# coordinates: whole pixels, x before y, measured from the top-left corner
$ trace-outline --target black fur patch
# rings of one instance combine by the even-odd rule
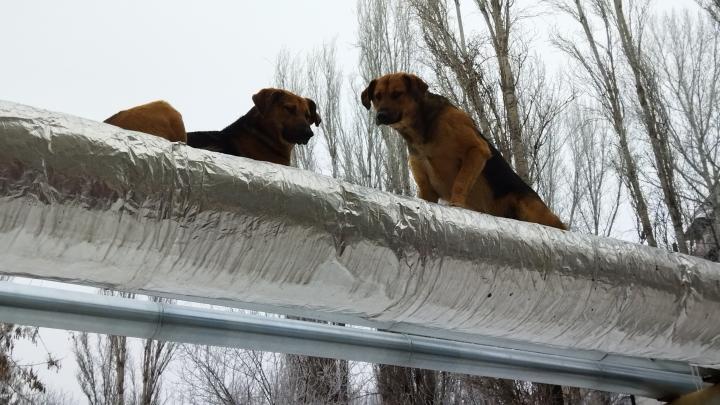
[[[222,135],[222,131],[196,131],[187,133],[187,145],[196,148],[204,149],[228,154],[232,154],[231,147],[227,137]]]
[[[428,129],[435,121],[440,113],[447,108],[456,108],[446,97],[429,92],[427,92],[425,96],[419,101],[419,110],[418,119],[423,121],[419,123],[421,128],[425,128],[422,134],[424,142],[429,142],[430,138],[428,133]]]
[[[250,124],[249,112],[222,130],[220,131],[196,131],[187,133],[187,144],[192,147],[238,156],[242,156],[239,150],[238,152],[231,141],[232,137],[239,133],[245,133],[254,129]],[[250,111],[257,110],[254,106]]]
[[[282,149],[272,141],[272,137],[262,131],[259,121],[262,118],[257,107],[252,107],[247,113],[225,128],[220,131],[200,131],[187,133],[188,139],[187,143],[189,146],[237,156],[247,156],[242,150],[238,150],[237,144],[232,141],[240,136],[247,136],[252,137],[267,148],[267,150],[280,156],[284,155]]]
[[[493,156],[488,160],[482,174],[485,178],[493,192],[495,198],[500,198],[510,194],[515,194],[519,197],[530,195],[537,197],[536,192],[519,177],[514,171],[506,160],[502,156],[492,143],[483,136],[483,138],[489,145]],[[482,136],[479,131],[478,135]]]

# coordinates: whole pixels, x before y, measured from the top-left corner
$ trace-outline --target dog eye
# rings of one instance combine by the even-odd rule
[[[296,106],[292,105],[288,105],[290,106],[285,106],[285,109],[290,113],[294,114],[296,111]]]
[[[382,99],[382,95],[383,94],[379,93],[375,95],[375,100],[380,101]]]
[[[391,97],[392,99],[396,99],[402,94],[399,91],[395,91],[391,93]]]

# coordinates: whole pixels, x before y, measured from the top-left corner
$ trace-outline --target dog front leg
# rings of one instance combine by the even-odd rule
[[[437,203],[439,199],[439,195],[432,186],[429,179],[422,162],[418,159],[411,156],[409,160],[411,171],[415,180],[418,190],[418,197],[426,201]]]
[[[470,191],[477,180],[485,165],[490,156],[490,152],[479,147],[472,147],[466,153],[461,164],[461,167],[453,183],[451,194],[450,205],[464,208],[467,207],[467,198]]]

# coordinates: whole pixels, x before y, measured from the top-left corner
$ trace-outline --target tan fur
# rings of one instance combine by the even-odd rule
[[[237,142],[238,150],[247,150],[249,156],[257,160],[263,160],[285,165],[290,165],[290,157],[295,144],[285,139],[281,133],[282,127],[300,127],[312,124],[318,125],[322,122],[315,110],[314,101],[283,89],[269,88],[260,91],[253,96],[254,104],[262,114],[262,118],[258,121],[258,126],[264,128],[267,134],[272,134],[272,141],[278,148],[283,150],[283,154],[268,153],[263,145],[257,142],[256,138],[248,136],[238,136],[233,138],[233,142]],[[277,97],[278,92],[282,97]]]
[[[714,386],[685,395],[671,402],[670,405],[720,405],[720,384],[713,385]]]
[[[560,220],[545,204],[543,201],[538,198],[522,198],[518,204],[519,207],[518,212],[519,220],[537,223],[561,229],[566,229],[565,225]]]
[[[563,229],[566,228],[534,192],[525,185],[530,193],[510,193],[496,198],[492,184],[499,184],[484,171],[486,164],[493,155],[490,145],[479,133],[472,119],[463,111],[451,105],[441,97],[427,92],[428,87],[419,77],[405,73],[393,73],[374,79],[361,95],[362,103],[369,109],[371,105],[378,113],[379,124],[382,116],[389,117],[386,124],[395,129],[406,141],[409,152],[409,164],[417,185],[419,197],[430,202],[437,202],[440,198],[453,205],[493,215],[513,218]]]
[[[168,103],[161,100],[152,102],[119,112],[103,122],[114,125],[124,129],[137,131],[158,136],[174,142],[186,142],[187,138],[185,128],[181,114]]]

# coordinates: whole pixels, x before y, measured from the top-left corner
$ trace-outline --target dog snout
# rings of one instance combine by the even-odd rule
[[[312,130],[308,127],[304,129],[302,138],[301,142],[302,144],[306,144],[309,142],[310,138],[312,138],[314,134]]]
[[[388,110],[382,109],[378,111],[376,117],[376,124],[378,125],[391,123],[391,114]]]

